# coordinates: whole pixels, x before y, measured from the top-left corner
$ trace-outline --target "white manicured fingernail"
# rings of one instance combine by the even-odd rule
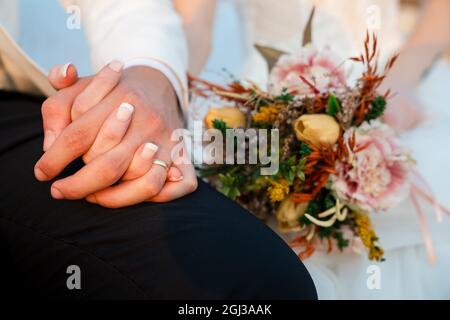
[[[67,77],[68,69],[71,64],[72,63],[68,63],[64,65],[63,65],[60,70],[60,74],[63,78]]]
[[[108,66],[114,71],[116,72],[120,72],[122,69],[124,64],[121,61],[117,60],[112,60],[114,61],[110,62]]]
[[[146,143],[144,146],[144,147],[141,154],[142,158],[147,159],[148,159],[152,158],[159,148],[158,146],[152,143]]]
[[[171,182],[178,182],[182,180],[183,180],[184,177],[182,176],[178,177],[169,177],[168,181],[169,180]]]
[[[127,103],[122,103],[119,107],[116,114],[117,119],[124,122],[129,120],[134,110],[134,108],[131,104]]]

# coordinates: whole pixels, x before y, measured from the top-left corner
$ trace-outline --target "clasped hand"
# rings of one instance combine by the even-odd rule
[[[197,188],[197,179],[191,162],[179,161],[174,163],[170,152],[176,142],[171,140],[172,131],[182,126],[175,93],[171,84],[165,76],[157,70],[142,65],[125,69],[119,61],[113,61],[94,76],[79,79],[74,65],[56,66],[49,72],[49,80],[58,91],[43,103],[42,110],[44,133],[44,153],[35,166],[35,175],[38,180],[45,181],[53,179],[70,163],[79,157],[83,158],[85,165],[75,174],[53,182],[51,188],[51,193],[54,199],[83,199],[107,207],[114,208],[132,205],[145,201],[162,202],[170,201],[192,192]]]

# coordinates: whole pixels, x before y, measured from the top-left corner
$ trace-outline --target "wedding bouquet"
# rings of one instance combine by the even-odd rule
[[[200,174],[224,194],[263,219],[275,214],[279,231],[296,233],[290,245],[303,248],[298,255],[302,259],[311,256],[315,250],[324,250],[328,252],[365,248],[370,260],[383,261],[383,251],[369,216],[375,212],[384,211],[392,207],[407,195],[410,187],[409,179],[414,162],[407,150],[403,148],[393,130],[380,120],[391,92],[379,92],[378,88],[398,57],[394,55],[382,68],[378,64],[378,45],[376,36],[368,33],[362,54],[349,59],[354,63],[362,64],[364,70],[353,86],[349,85],[341,64],[330,49],[318,50],[304,37],[304,45],[300,51],[288,54],[268,47],[256,46],[267,60],[270,70],[268,89],[264,91],[252,82],[234,81],[225,87],[194,78],[190,78],[192,95],[222,100],[226,107],[210,108],[204,120],[206,127],[222,135],[223,145],[229,146],[230,140],[236,141],[237,130],[259,132],[264,129],[277,133],[264,138],[268,146],[263,148],[259,143],[252,144],[252,139],[262,139],[258,135],[251,137],[247,135],[250,145],[245,147],[245,155],[266,152],[277,163],[277,170],[262,175],[261,168],[265,167],[262,163],[229,162],[230,152],[217,152],[214,156],[224,160],[199,167]],[[232,157],[242,158],[233,147]]]

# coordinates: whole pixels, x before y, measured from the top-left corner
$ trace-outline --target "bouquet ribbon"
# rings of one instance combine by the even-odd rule
[[[419,218],[420,226],[423,235],[428,258],[430,263],[433,264],[436,262],[436,256],[433,244],[431,233],[423,210],[421,206],[419,201],[419,197],[426,201],[434,207],[434,209],[438,223],[440,223],[443,221],[444,213],[450,216],[450,210],[449,210],[441,205],[433,194],[429,185],[425,179],[416,171],[413,171],[415,177],[419,180],[422,185],[422,187],[415,183],[411,184],[410,196],[413,204],[417,212]]]

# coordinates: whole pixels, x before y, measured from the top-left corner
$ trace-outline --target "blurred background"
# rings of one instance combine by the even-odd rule
[[[19,0],[16,9],[8,4],[8,0],[0,0],[0,4],[2,20],[12,18],[15,14],[19,15],[19,25],[6,22],[6,27],[14,36],[24,50],[47,71],[53,64],[72,62],[77,66],[83,76],[92,72],[89,60],[89,54],[82,28],[70,30],[65,26],[68,15],[57,0]],[[203,76],[215,81],[223,81],[223,68],[231,73],[239,76],[244,53],[242,43],[240,20],[233,0],[218,0],[213,50]],[[411,30],[417,17],[417,0],[403,0],[402,4],[401,25],[403,31],[407,33]]]
[[[0,5],[2,21],[23,49],[43,68],[48,71],[54,64],[72,62],[77,66],[82,76],[92,73],[88,49],[83,31],[83,28],[70,30],[65,26],[68,15],[58,0],[18,0],[18,8],[7,4],[8,0],[0,0]],[[232,0],[219,0],[217,10],[218,21],[215,28],[215,33],[221,36],[215,36],[214,50],[206,70],[209,78],[217,79],[221,70],[225,68],[234,74],[240,70],[240,61],[242,61],[242,47],[240,41],[240,29],[239,20]],[[19,25],[14,25],[12,21],[15,14],[19,16]],[[5,21],[9,16],[11,22]]]

